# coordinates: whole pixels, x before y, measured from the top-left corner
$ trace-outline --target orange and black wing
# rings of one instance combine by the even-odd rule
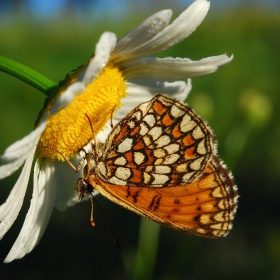
[[[178,101],[166,97],[162,95],[158,95],[150,101],[141,104],[134,109],[114,127],[105,144],[105,150],[102,156],[98,175],[104,180],[113,184],[119,185],[160,187],[171,186],[175,186],[191,182],[205,169],[211,156],[215,153],[215,140],[210,128],[190,107]]]
[[[89,181],[92,186],[103,195],[112,201],[142,216],[166,226],[188,232],[192,234],[205,237],[216,238],[226,236],[232,226],[232,222],[237,208],[237,189],[232,179],[231,175],[216,156],[213,156],[204,170],[201,175],[192,182],[184,185],[157,188],[144,186],[120,186],[106,182],[97,177],[92,177]]]
[[[180,102],[162,95],[158,95],[150,101],[141,104],[134,109],[114,127],[105,144],[105,148],[94,174],[88,178],[89,183],[98,191],[111,200],[136,213],[170,227],[180,229],[198,235],[209,237],[218,237],[226,235],[230,228],[236,207],[237,199],[237,192],[230,173],[216,156],[215,140],[212,132],[208,125],[188,106]]]

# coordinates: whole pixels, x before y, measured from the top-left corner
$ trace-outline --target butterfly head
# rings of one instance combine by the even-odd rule
[[[91,185],[89,185],[86,179],[87,178],[78,178],[77,181],[76,185],[76,189],[79,200],[81,200],[83,199],[85,195],[90,195],[92,193],[93,189]]]

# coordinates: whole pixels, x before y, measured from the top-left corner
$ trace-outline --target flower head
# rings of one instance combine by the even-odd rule
[[[108,32],[102,34],[95,50],[95,54],[86,64],[70,74],[66,78],[46,101],[40,115],[35,130],[25,137],[8,147],[1,158],[6,163],[0,167],[0,178],[5,178],[15,171],[24,163],[23,169],[6,202],[0,206],[0,239],[7,232],[15,220],[21,208],[31,171],[33,159],[38,157],[34,167],[33,186],[33,194],[30,207],[19,235],[5,261],[9,262],[22,257],[33,249],[40,239],[47,225],[54,205],[60,209],[65,209],[79,201],[73,187],[76,176],[76,172],[69,172],[69,165],[64,163],[64,158],[78,161],[78,154],[92,139],[92,133],[88,118],[99,141],[103,142],[110,130],[109,122],[113,114],[113,123],[121,119],[133,108],[140,103],[149,100],[155,93],[163,93],[184,101],[191,88],[190,78],[214,72],[218,67],[230,62],[233,58],[226,55],[214,56],[196,62],[186,58],[159,58],[146,56],[169,48],[186,38],[197,28],[206,15],[210,6],[209,2],[205,0],[197,0],[169,25],[172,10],[163,10],[151,16],[140,25],[118,41],[115,34]]]

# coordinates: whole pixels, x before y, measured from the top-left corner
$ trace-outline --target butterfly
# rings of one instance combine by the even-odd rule
[[[161,95],[157,95],[148,102],[140,104],[115,125],[104,144],[95,142],[92,146],[92,150],[85,155],[87,163],[83,169],[84,177],[77,180],[77,189],[80,200],[86,194],[90,194],[95,190],[110,200],[137,214],[166,226],[200,236],[214,238],[226,236],[231,228],[236,211],[238,194],[232,175],[217,155],[215,138],[210,128],[203,119],[196,114],[189,106],[174,99]]]

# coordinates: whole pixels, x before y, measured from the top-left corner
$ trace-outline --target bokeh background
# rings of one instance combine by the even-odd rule
[[[212,0],[209,14],[199,28],[184,42],[156,56],[188,57],[195,60],[225,53],[234,55],[233,61],[213,74],[193,79],[193,89],[187,101],[213,128],[219,143],[219,153],[233,173],[240,192],[239,206],[233,229],[227,237],[220,240],[209,240],[160,226],[145,220],[100,196],[98,200],[109,221],[116,237],[122,245],[122,250],[116,249],[101,213],[96,209],[95,217],[97,226],[93,228],[89,226],[90,202],[83,202],[63,212],[54,209],[49,225],[39,245],[28,255],[9,264],[0,264],[0,279],[191,279],[280,279],[280,83],[280,1],[224,1]],[[2,1],[0,3],[0,54],[26,65],[56,82],[64,78],[65,74],[83,64],[93,52],[100,35],[107,30],[115,32],[119,38],[154,12],[168,7],[174,10],[174,18],[189,5],[191,1],[169,1],[87,0],[27,1],[21,0]],[[28,85],[0,71],[0,154],[13,142],[20,139],[31,131],[44,100],[44,95]],[[0,261],[4,260],[19,232],[30,203],[32,189],[30,184],[23,208],[16,222],[0,243]],[[5,201],[21,170],[0,183],[0,204]]]

